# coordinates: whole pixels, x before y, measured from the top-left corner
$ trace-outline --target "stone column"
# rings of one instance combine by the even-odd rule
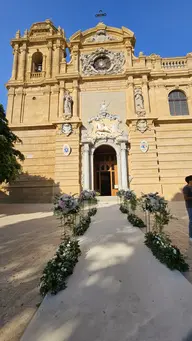
[[[148,86],[148,80],[146,75],[145,74],[142,78],[143,83],[142,88],[143,95],[144,99],[144,107],[147,115],[148,113],[149,115],[150,109],[149,97]]]
[[[75,80],[73,82],[73,115],[74,117],[78,117],[78,82],[79,81]]]
[[[117,162],[118,176],[118,190],[122,189],[122,181],[121,166],[121,154],[120,149],[117,153],[116,151]]]
[[[90,155],[91,156],[90,169],[91,179],[91,183],[90,187],[91,185],[91,190],[94,190],[94,150],[92,147]]]
[[[83,170],[84,176],[83,189],[85,190],[89,190],[90,188],[90,167],[89,150],[89,144],[87,143],[84,144],[83,155]]]
[[[26,51],[27,49],[26,44],[22,44],[24,45],[21,47],[21,78],[24,82],[25,77],[26,65]]]
[[[49,42],[48,45],[48,50],[47,63],[46,72],[46,76],[47,78],[51,78],[51,70],[52,54],[52,42]]]
[[[126,116],[130,116],[134,115],[135,111],[134,96],[134,91],[133,76],[129,76],[128,78],[127,85],[128,86],[127,91],[127,109],[128,113],[127,113],[128,115]]]
[[[15,80],[16,80],[17,76],[18,64],[18,45],[15,45],[13,52],[14,57],[13,62],[12,75],[12,79]]]
[[[121,145],[121,167],[122,183],[122,189],[126,190],[128,187],[128,179],[127,162],[127,147],[125,142],[122,142]]]
[[[59,117],[62,117],[64,113],[64,90],[65,82],[63,81],[60,82],[60,86],[59,101]]]
[[[43,59],[42,68],[43,76],[45,76],[46,68],[46,57],[47,57],[44,53],[43,55]]]
[[[57,41],[56,45],[56,49],[55,54],[56,54],[55,59],[55,73],[56,75],[59,74],[60,70],[60,41]]]

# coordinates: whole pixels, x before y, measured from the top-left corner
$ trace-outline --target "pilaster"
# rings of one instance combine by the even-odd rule
[[[51,78],[51,75],[52,71],[51,73],[52,69],[51,71],[52,61],[52,43],[53,42],[49,41],[47,46],[48,50],[47,63],[46,67],[47,71],[46,69],[46,74],[47,78]]]
[[[74,117],[78,117],[79,116],[78,107],[78,82],[79,81],[75,80],[73,82],[73,115]]]
[[[150,111],[149,95],[148,86],[148,80],[146,75],[143,75],[142,78],[142,91],[144,99],[144,105],[147,116],[148,115]]]
[[[18,79],[17,78],[18,68],[18,58],[19,48],[17,43],[14,47],[13,53],[14,57],[13,60],[12,75],[11,79],[14,80]]]
[[[59,117],[63,117],[64,111],[64,93],[65,83],[64,81],[60,81],[60,85],[59,100]]]

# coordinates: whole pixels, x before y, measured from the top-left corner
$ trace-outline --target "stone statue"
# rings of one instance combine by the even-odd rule
[[[105,102],[105,100],[101,103],[100,108],[100,113],[106,113],[107,111],[107,107],[108,109],[109,103],[108,106]]]
[[[136,88],[135,91],[135,104],[136,112],[143,110],[144,110],[144,102],[143,98],[142,91],[140,88]]]
[[[66,116],[70,116],[71,118],[72,112],[72,104],[73,102],[72,97],[69,92],[66,92],[64,98],[64,113]]]

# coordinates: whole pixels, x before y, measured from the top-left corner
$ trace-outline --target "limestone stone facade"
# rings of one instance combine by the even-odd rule
[[[118,189],[130,187],[139,194],[142,192],[157,191],[169,199],[178,199],[186,175],[192,174],[192,52],[183,57],[162,58],[154,53],[147,57],[141,52],[137,58],[134,54],[135,38],[134,33],[125,27],[119,28],[110,27],[100,23],[95,27],[82,32],[78,31],[68,40],[60,27],[56,28],[50,20],[33,24],[21,37],[19,30],[11,42],[14,58],[11,78],[6,85],[8,92],[7,116],[11,129],[22,139],[23,144],[18,146],[25,156],[23,167],[23,175],[7,189],[13,200],[50,201],[56,192],[78,193],[83,188],[95,189],[94,152],[103,145],[112,147],[116,154],[118,180],[115,180],[114,189]]]

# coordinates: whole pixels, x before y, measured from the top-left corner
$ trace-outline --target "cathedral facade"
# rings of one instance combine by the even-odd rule
[[[125,27],[119,28],[109,27],[102,23],[83,32],[79,31],[73,34],[68,41],[61,27],[56,28],[50,20],[33,24],[22,36],[19,31],[11,42],[14,54],[12,76],[6,85],[8,90],[7,116],[11,129],[21,138],[22,144],[16,146],[24,154],[23,173],[17,181],[5,188],[14,201],[51,201],[55,193],[78,193],[83,189],[93,189],[107,196],[115,196],[118,190],[131,188],[138,194],[156,191],[170,200],[179,199],[185,176],[192,174],[192,52],[183,57],[163,58],[157,54],[145,55],[141,52],[137,58],[134,54],[135,37],[133,32]]]

